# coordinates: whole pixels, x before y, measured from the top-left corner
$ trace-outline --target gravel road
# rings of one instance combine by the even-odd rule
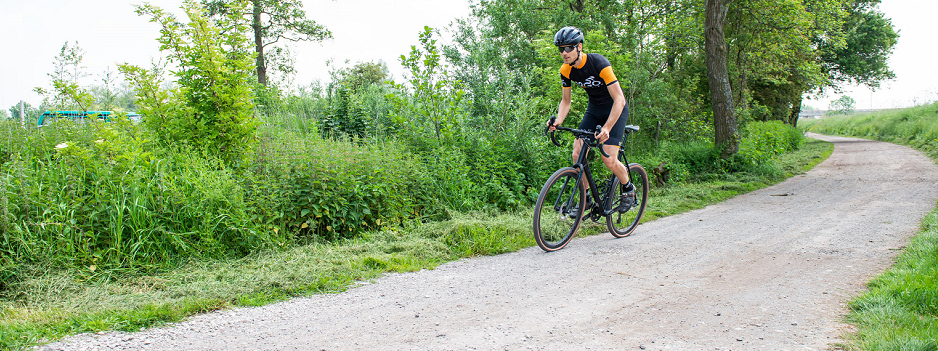
[[[835,143],[834,155],[811,171],[776,185],[698,210],[642,224],[631,237],[616,240],[608,234],[576,239],[561,251],[546,254],[536,247],[502,255],[461,260],[416,273],[391,274],[342,293],[301,298],[257,308],[240,308],[201,315],[167,327],[140,332],[74,336],[39,349],[46,350],[514,350],[830,350],[851,327],[842,323],[846,301],[863,289],[866,282],[889,266],[938,199],[938,166],[919,152],[892,144],[856,139],[811,135]]]

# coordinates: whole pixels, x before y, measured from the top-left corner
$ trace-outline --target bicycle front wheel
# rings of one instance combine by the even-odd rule
[[[546,182],[539,195],[536,202],[533,221],[533,228],[535,239],[539,247],[548,252],[561,249],[573,238],[582,220],[585,204],[586,188],[580,178],[580,174],[575,168],[567,167],[555,172]]]
[[[631,180],[635,188],[634,192],[626,191],[625,185],[621,184],[617,177],[613,177],[613,180],[606,198],[613,202],[610,208],[615,210],[606,217],[608,229],[613,236],[619,238],[627,236],[631,234],[639,223],[645,209],[648,196],[649,185],[647,173],[641,165],[633,163],[628,165],[632,178]]]

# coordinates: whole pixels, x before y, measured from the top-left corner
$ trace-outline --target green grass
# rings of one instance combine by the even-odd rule
[[[805,130],[822,134],[851,136],[890,142],[906,145],[915,148],[924,152],[934,159],[938,159],[938,102],[930,104],[904,109],[835,117],[828,117],[817,120],[807,120],[800,125]]]
[[[843,348],[851,350],[938,350],[938,207],[923,220],[921,230],[913,239],[892,268],[868,283],[868,291],[850,301],[848,305],[850,310],[847,321],[857,327],[856,332],[844,337],[847,341]],[[803,125],[807,130],[827,134],[862,137],[908,145],[924,152],[938,161],[938,103],[906,109],[818,120]]]
[[[50,268],[33,268],[39,270],[16,284],[17,296],[7,296],[0,300],[0,349],[15,349],[52,341],[71,334],[112,330],[133,331],[183,319],[194,314],[237,306],[258,306],[296,296],[340,292],[362,281],[372,280],[387,272],[403,272],[432,269],[440,264],[463,257],[490,255],[514,251],[535,245],[530,228],[530,212],[522,212],[494,216],[480,213],[456,214],[450,220],[368,233],[361,237],[330,243],[317,243],[230,260],[194,260],[176,269],[155,275],[78,280],[70,273]],[[709,205],[746,192],[765,187],[809,169],[830,155],[832,144],[811,139],[797,151],[781,155],[774,170],[768,173],[747,173],[727,174],[722,180],[692,184],[678,184],[652,190],[645,222]],[[583,226],[580,236],[603,233],[606,227],[601,224]]]
[[[852,300],[849,305],[851,312],[847,320],[858,327],[857,333],[849,337],[850,343],[849,348],[859,350],[938,350],[938,209],[927,216],[923,222],[922,231],[914,238],[906,251],[902,253],[893,267],[869,283],[869,291]]]

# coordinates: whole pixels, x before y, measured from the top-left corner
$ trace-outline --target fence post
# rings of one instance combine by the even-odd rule
[[[26,121],[24,113],[24,102],[22,99],[19,104],[19,112],[21,119],[23,128],[25,129],[26,127]]]

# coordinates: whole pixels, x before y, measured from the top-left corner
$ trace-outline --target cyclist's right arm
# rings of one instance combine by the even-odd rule
[[[554,130],[553,126],[558,126],[562,125],[563,122],[569,112],[571,108],[572,102],[571,93],[572,89],[569,87],[565,87],[562,89],[563,93],[558,109],[558,114],[554,125],[550,126],[551,131]]]

